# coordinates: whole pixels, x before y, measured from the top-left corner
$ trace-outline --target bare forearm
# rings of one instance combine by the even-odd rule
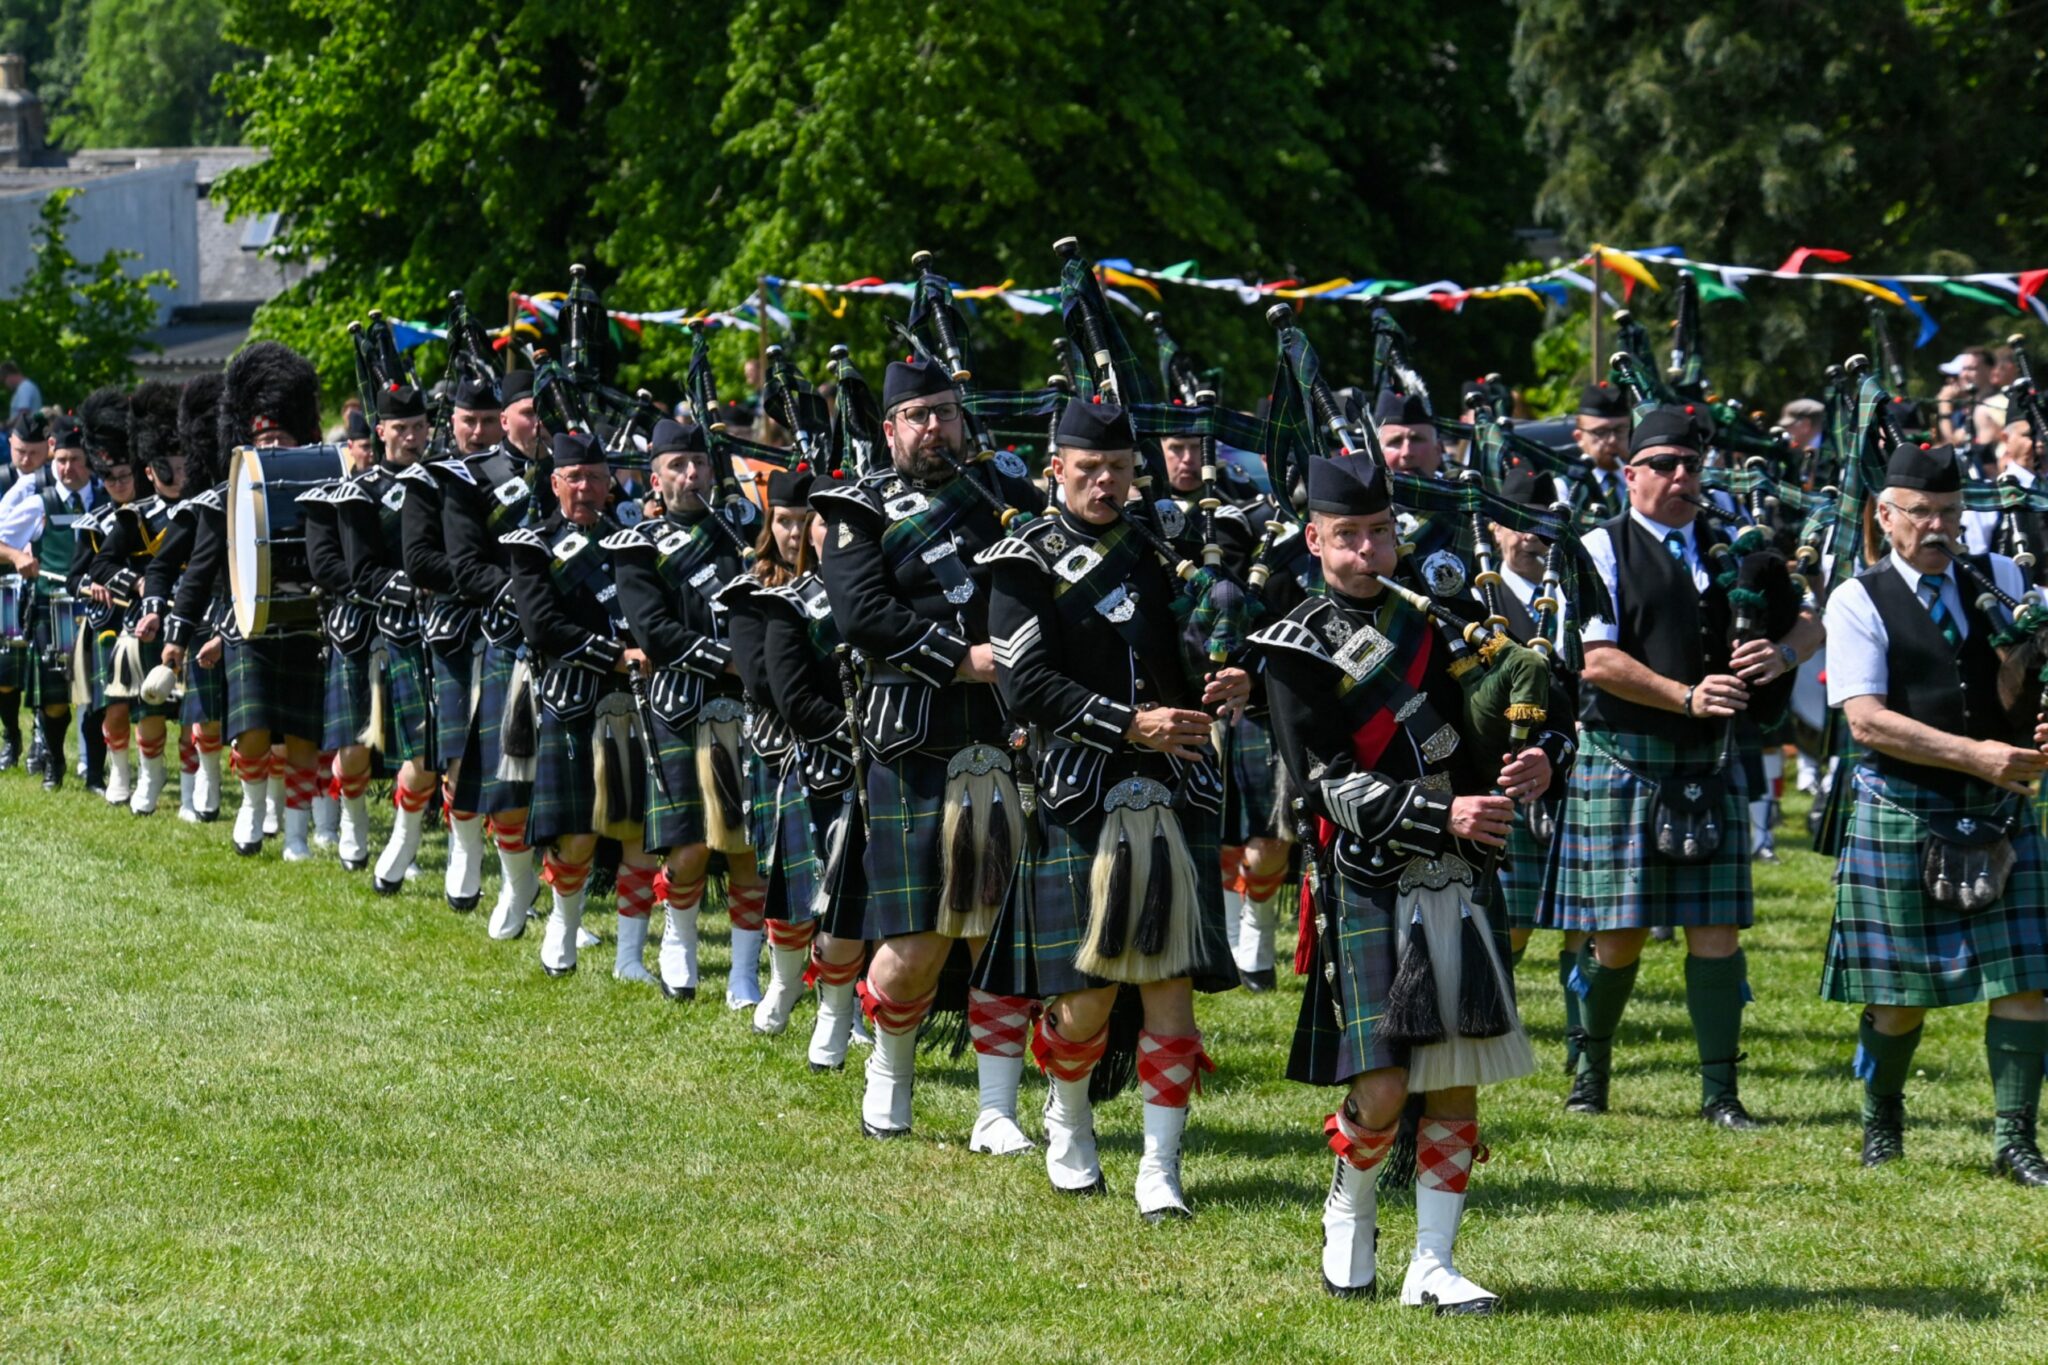
[[[1978,772],[1973,759],[1978,742],[1937,729],[1884,706],[1877,697],[1853,698],[1845,707],[1853,738],[1861,744],[1900,761],[1971,773]]]
[[[1586,682],[1621,700],[1678,713],[1683,711],[1687,686],[1655,671],[1616,645],[1588,647],[1585,651],[1583,675]]]

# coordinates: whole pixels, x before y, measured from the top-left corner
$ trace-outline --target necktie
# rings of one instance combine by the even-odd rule
[[[1945,608],[1941,593],[1946,580],[1942,575],[1923,574],[1920,580],[1919,595],[1928,608],[1931,617],[1952,649],[1960,645],[1962,637],[1958,627]]]
[[[78,492],[74,491],[69,494],[65,505],[68,512],[76,513],[83,510]]]
[[[1673,559],[1681,564],[1685,564],[1687,559],[1686,544],[1682,533],[1674,531],[1667,534],[1663,543]]]

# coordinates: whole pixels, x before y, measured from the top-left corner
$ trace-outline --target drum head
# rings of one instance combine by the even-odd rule
[[[267,546],[270,538],[263,489],[262,451],[243,446],[232,453],[229,470],[226,519],[229,581],[237,627],[245,639],[262,634],[267,626],[267,610],[270,588]]]

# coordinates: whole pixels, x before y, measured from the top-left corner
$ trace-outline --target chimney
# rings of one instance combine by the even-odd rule
[[[45,148],[45,123],[42,102],[28,86],[26,60],[19,53],[0,54],[0,168],[17,169],[40,164]]]

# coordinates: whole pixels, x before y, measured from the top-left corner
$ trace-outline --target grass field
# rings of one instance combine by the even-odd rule
[[[439,904],[437,841],[420,887],[386,901],[327,859],[298,867],[234,857],[224,827],[130,818],[69,787],[54,800],[17,772],[0,778],[0,1358],[790,1359],[2027,1360],[2048,1357],[2048,1198],[1988,1179],[1990,1101],[1977,1008],[1933,1018],[1910,1090],[1909,1160],[1873,1173],[1859,1168],[1852,1016],[1815,998],[1828,869],[1804,851],[1761,873],[1744,1096],[1770,1129],[1733,1135],[1702,1125],[1676,948],[1652,944],[1619,1052],[1614,1113],[1599,1121],[1564,1115],[1553,939],[1538,937],[1520,981],[1545,1071],[1485,1096],[1484,1135],[1495,1155],[1478,1173],[1459,1262],[1510,1310],[1492,1322],[1439,1322],[1391,1302],[1339,1303],[1322,1294],[1315,1260],[1329,1159],[1318,1134],[1332,1098],[1280,1079],[1299,990],[1204,1001],[1202,1021],[1219,1070],[1192,1113],[1186,1169],[1193,1223],[1146,1228],[1128,1200],[1138,1143],[1138,1097],[1121,1097],[1099,1116],[1112,1198],[1078,1204],[1050,1192],[1037,1158],[999,1162],[964,1150],[975,1099],[971,1059],[936,1065],[920,1080],[913,1140],[875,1145],[857,1135],[858,1070],[814,1076],[802,1062],[808,1003],[784,1040],[757,1040],[711,996],[681,1008],[609,980],[609,944],[573,979],[543,979],[529,938],[504,946]],[[1405,1263],[1413,1209],[1398,1204],[1382,1217],[1389,1284]],[[706,975],[723,978],[724,925],[706,918]],[[1027,1078],[1026,1128],[1036,1133],[1043,1086]]]

